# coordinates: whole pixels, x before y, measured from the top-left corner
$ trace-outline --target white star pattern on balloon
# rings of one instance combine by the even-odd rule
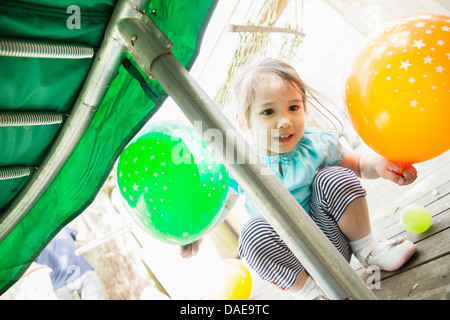
[[[418,54],[423,55],[421,58],[424,64],[432,66],[434,72],[437,73],[444,74],[445,68],[441,65],[433,65],[435,59],[432,54],[436,54],[436,49],[435,45],[443,48],[446,44],[444,40],[439,40],[433,43],[427,43],[426,37],[421,38],[421,33],[428,34],[435,32],[431,29],[436,29],[436,26],[429,25],[428,27],[426,22],[422,21],[415,25],[419,28],[427,26],[425,30],[413,33],[405,31],[399,32],[394,28],[389,30],[393,33],[392,40],[395,44],[397,41],[408,39],[411,43],[411,48],[418,50]],[[409,84],[414,84],[418,83],[418,76],[411,76],[415,74],[415,67],[414,62],[410,59],[401,59],[399,62],[399,69],[412,73],[406,77]],[[395,55],[401,57],[400,52],[396,52],[392,47],[385,54],[390,57]],[[436,32],[449,32],[450,28],[448,25],[436,30]],[[393,76],[389,74],[384,77],[387,82],[392,82]],[[424,73],[420,76],[424,79],[428,78],[431,70],[428,69],[427,73]],[[418,101],[414,100],[409,102],[411,107],[417,107]],[[392,70],[392,62],[385,65],[385,70]],[[402,81],[402,76],[396,77],[397,81]],[[446,53],[446,54],[450,60],[450,53]],[[403,52],[405,53],[409,50],[403,49]],[[433,87],[435,91],[436,86],[434,83]],[[376,45],[373,41],[372,46]],[[412,92],[408,92],[407,94],[412,94]],[[423,68],[423,66],[419,66],[418,67]],[[379,74],[376,71],[375,74]],[[404,95],[407,92],[403,92]]]
[[[429,55],[426,57],[422,59],[424,59],[424,63],[428,63],[431,64],[433,60]]]
[[[414,43],[413,47],[417,47],[418,49],[422,49],[420,48],[427,46],[423,43],[423,39],[422,39],[418,41],[415,41],[414,39]]]
[[[440,73],[444,73],[442,72],[446,69],[441,66],[437,66],[439,67],[436,67],[436,72]]]
[[[417,107],[418,102],[414,100],[410,102],[412,108],[413,107]]]
[[[423,27],[427,24],[426,23],[422,21],[418,23],[415,25],[418,27]]]
[[[409,67],[412,66],[409,62],[409,60],[404,61],[406,62],[401,62],[401,64],[400,69],[405,68],[403,69],[408,70]]]

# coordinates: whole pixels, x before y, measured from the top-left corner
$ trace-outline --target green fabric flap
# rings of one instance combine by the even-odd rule
[[[69,114],[87,75],[92,63],[93,59],[44,59],[30,58],[0,57],[0,111],[21,111],[26,112],[45,111]],[[50,6],[53,1],[45,1],[42,5],[33,1],[0,1],[0,36],[7,38],[18,38],[82,43],[98,47],[102,41],[105,28],[113,9],[114,1],[94,1],[84,0],[77,3],[81,11],[81,29],[68,29],[66,23],[71,14],[67,13],[68,1],[58,2],[58,6]],[[17,166],[29,166],[38,167],[53,143],[63,124],[57,125],[21,127],[0,127],[0,167]],[[6,195],[0,198],[0,211],[4,211],[12,199],[20,190],[17,185],[13,188],[6,188],[9,182],[1,181],[0,186]],[[83,8],[90,8],[91,12]]]
[[[109,90],[82,139],[55,180],[34,207],[5,240],[0,243],[0,295],[18,280],[47,244],[64,226],[80,214],[94,199],[110,172],[120,153],[151,117],[166,98],[166,94],[157,83],[146,78],[132,62],[125,60]],[[42,1],[23,1],[15,3],[0,1],[0,32],[1,36],[75,41],[99,47],[110,13],[114,1],[79,0],[75,1]],[[0,56],[0,110],[24,110],[55,111],[69,113],[93,60],[62,60],[56,64],[46,59],[5,58]],[[152,0],[148,11],[160,28],[166,31],[170,39],[175,45],[173,52],[180,62],[188,68],[192,65],[197,53],[202,35],[216,4],[215,0],[195,0],[158,1]],[[0,162],[10,164],[18,159],[16,154],[26,155],[28,151],[35,155],[23,156],[25,163],[42,161],[42,154],[37,155],[37,148],[47,149],[57,136],[57,126],[41,127],[45,133],[28,135],[23,132],[23,128],[12,134],[0,133],[0,145],[8,146],[8,151],[0,153]],[[64,13],[67,6],[76,4],[82,9],[82,29],[74,32],[61,25],[69,15]],[[17,181],[15,188],[20,188],[22,182]],[[24,13],[31,19],[23,20]],[[24,72],[31,79],[25,79]],[[84,25],[89,31],[83,30]],[[15,72],[20,69],[22,74]],[[8,72],[3,72],[5,66]],[[12,136],[16,137],[12,143]]]

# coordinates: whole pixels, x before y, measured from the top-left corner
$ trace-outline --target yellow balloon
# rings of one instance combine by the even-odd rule
[[[346,79],[343,90],[346,111],[353,126],[363,141],[379,154],[406,167],[406,166],[434,158],[450,149],[450,17],[431,14],[421,14],[403,18],[386,25],[369,39],[358,54]]]
[[[211,280],[211,299],[218,300],[248,300],[250,296],[252,287],[252,280],[251,275],[244,263],[237,259],[227,259],[223,260],[214,276]]]

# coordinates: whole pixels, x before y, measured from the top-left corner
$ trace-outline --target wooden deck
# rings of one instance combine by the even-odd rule
[[[419,177],[412,185],[401,187],[382,179],[372,180],[361,180],[367,192],[367,199],[371,213],[372,227],[375,236],[385,239],[390,239],[401,235],[405,235],[418,246],[418,251],[404,267],[394,272],[369,272],[362,268],[358,261],[353,257],[351,265],[361,277],[368,284],[379,299],[388,300],[410,299],[415,300],[450,300],[450,292],[450,236],[450,151],[432,160],[416,165]],[[426,207],[432,215],[432,225],[429,230],[421,234],[410,233],[403,228],[399,221],[399,213],[406,206],[414,203]],[[262,282],[258,277],[254,276],[254,288],[250,299],[291,299],[290,295]]]
[[[388,239],[401,235],[405,235],[418,246],[418,251],[404,267],[395,272],[381,272],[381,281],[378,289],[372,289],[379,299],[446,300],[450,299],[450,248],[448,244],[450,239],[450,151],[446,154],[416,166],[419,176],[414,184],[404,187],[398,187],[381,179],[373,181],[363,181],[368,194],[367,199],[373,216],[372,227],[375,234],[381,238]],[[406,205],[415,203],[426,207],[432,215],[432,227],[423,234],[416,234],[405,231],[399,221],[399,213]],[[365,280],[372,275],[363,271],[358,262],[353,261],[352,265]]]

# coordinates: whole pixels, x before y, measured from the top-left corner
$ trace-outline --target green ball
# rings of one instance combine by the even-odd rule
[[[402,210],[400,214],[400,221],[404,228],[408,231],[415,233],[422,233],[428,230],[432,224],[432,220],[431,215],[427,209],[422,206],[415,204],[411,204],[413,205],[409,205]]]
[[[133,140],[126,148],[120,156],[117,169],[118,186],[123,197],[126,201],[132,216],[137,223],[152,235],[163,242],[179,245],[186,245],[197,240],[210,230],[216,221],[224,205],[228,191],[229,182],[228,173],[225,167],[216,159],[215,155],[197,132],[190,128],[171,123],[165,123],[157,125],[153,125]]]

